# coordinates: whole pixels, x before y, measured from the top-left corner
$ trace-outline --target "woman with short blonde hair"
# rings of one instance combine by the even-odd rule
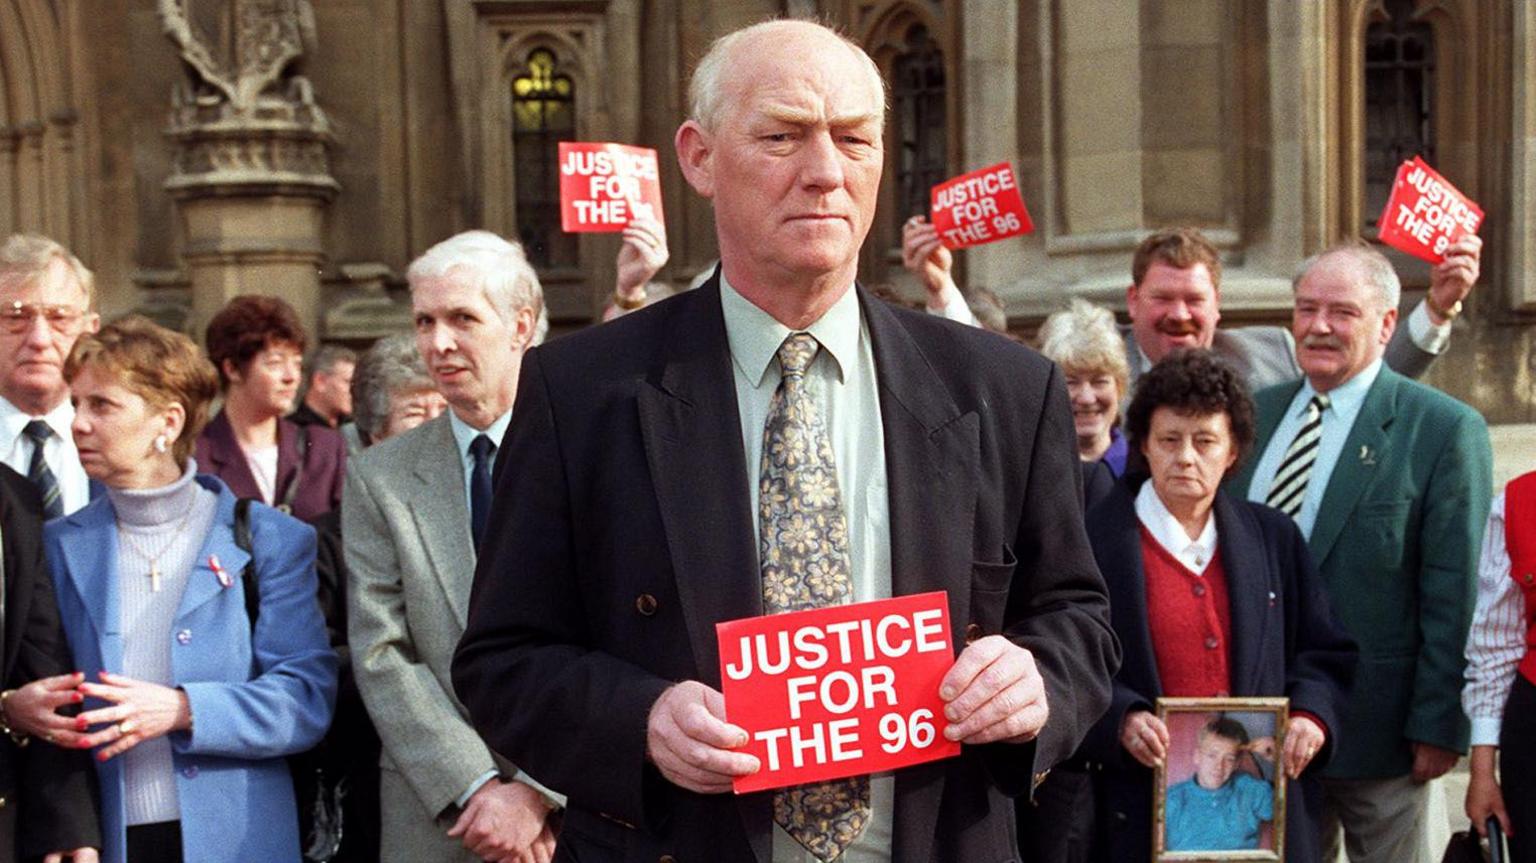
[[[1069,309],[1052,314],[1042,326],[1038,336],[1041,353],[1061,366],[1067,381],[1080,455],[1083,461],[1102,460],[1117,478],[1124,472],[1128,447],[1120,431],[1120,405],[1128,390],[1129,370],[1124,341],[1109,310],[1075,298]]]
[[[299,861],[299,842],[292,781],[284,757],[313,747],[330,723],[338,667],[316,603],[314,530],[286,515],[257,503],[238,516],[236,498],[217,477],[198,474],[192,447],[219,386],[215,370],[190,339],[133,315],[80,338],[65,366],[76,408],[72,430],[85,472],[108,487],[106,495],[45,527],[45,548],[85,702],[78,718],[42,710],[26,719],[64,748],[95,749],[102,801],[102,860],[112,863]],[[249,538],[237,538],[241,520]]]

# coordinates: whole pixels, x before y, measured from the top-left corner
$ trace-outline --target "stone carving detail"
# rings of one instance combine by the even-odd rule
[[[309,0],[157,0],[161,24],[188,68],[188,78],[173,89],[169,136],[178,144],[173,173],[166,185],[177,196],[228,192],[231,187],[250,187],[252,192],[279,191],[330,198],[338,188],[329,171],[328,149],[332,142],[330,121],[315,100],[312,84],[301,72],[302,57],[316,46],[314,11]]]

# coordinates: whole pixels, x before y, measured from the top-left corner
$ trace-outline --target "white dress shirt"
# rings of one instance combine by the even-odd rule
[[[1155,541],[1194,574],[1201,575],[1212,561],[1217,549],[1217,526],[1213,513],[1208,513],[1206,523],[1199,536],[1192,540],[1180,522],[1168,509],[1156,492],[1152,481],[1148,480],[1142,484],[1135,501],[1135,511],[1138,519]]]
[[[836,465],[837,478],[847,522],[854,601],[890,598],[892,590],[888,486],[878,387],[870,337],[859,306],[857,292],[850,286],[841,299],[806,330],[823,346],[805,375],[806,387],[826,417]],[[755,542],[759,538],[758,503],[764,429],[772,398],[782,376],[777,357],[778,348],[793,331],[738,294],[721,273],[721,296],[746,458],[746,478],[751,497]],[[891,859],[895,776],[884,773],[871,776],[871,817],[861,837],[838,858],[839,863],[885,863]],[[814,863],[815,858],[782,829],[774,828],[772,863]]]
[[[1328,393],[1330,404],[1323,412],[1317,455],[1296,521],[1303,534],[1309,538],[1333,470],[1341,457],[1368,459],[1374,456],[1368,452],[1345,454],[1342,450],[1369,391],[1381,371],[1383,361],[1379,358],[1362,371]],[[1306,419],[1309,401],[1317,394],[1310,381],[1303,379],[1302,385],[1285,412],[1255,468],[1248,493],[1249,501],[1265,503],[1269,490],[1290,446]]]
[[[943,305],[939,308],[925,302],[925,311],[929,314],[962,324],[974,327],[983,327],[971,309],[965,297],[958,289],[951,285],[943,292]]]
[[[46,441],[43,457],[59,484],[64,514],[71,514],[89,502],[89,480],[80,463],[71,430],[74,414],[72,403],[67,399],[47,414],[40,417],[34,417],[23,412],[6,399],[0,396],[0,460],[24,477],[28,475],[34,444],[22,431],[33,418],[43,419],[55,433]]]
[[[1462,698],[1463,708],[1471,723],[1471,745],[1498,746],[1505,703],[1526,650],[1525,602],[1521,591],[1512,576],[1505,531],[1505,496],[1501,494],[1493,500],[1479,563],[1477,601],[1465,651],[1468,664]]]

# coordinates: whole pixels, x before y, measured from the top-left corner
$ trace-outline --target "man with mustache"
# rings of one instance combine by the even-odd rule
[[[1254,391],[1303,376],[1291,334],[1279,326],[1261,326],[1219,329],[1221,264],[1216,247],[1195,228],[1175,228],[1150,234],[1138,247],[1133,258],[1133,282],[1127,290],[1127,308],[1132,324],[1120,327],[1126,343],[1132,387],[1140,374],[1175,348],[1208,347],[1234,365]],[[1399,373],[1417,379],[1449,343],[1451,322],[1460,313],[1462,302],[1478,277],[1482,241],[1470,235],[1452,246],[1445,261],[1433,269],[1428,295],[1408,317],[1407,326],[1399,328],[1384,352],[1386,364]]]
[[[1446,773],[1466,749],[1470,727],[1458,704],[1481,539],[1491,500],[1491,447],[1485,422],[1475,410],[1431,388],[1410,381],[1382,363],[1396,328],[1400,285],[1388,259],[1365,243],[1337,246],[1305,262],[1294,284],[1293,334],[1303,378],[1256,394],[1259,457],[1230,481],[1234,490],[1296,518],[1341,620],[1361,649],[1356,688],[1337,734],[1338,748],[1324,775],[1324,819],[1329,861],[1335,858],[1340,825],[1352,863],[1414,863],[1433,859],[1425,836],[1428,782]]]

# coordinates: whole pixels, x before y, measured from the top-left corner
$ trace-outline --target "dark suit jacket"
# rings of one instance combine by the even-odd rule
[[[1367,395],[1329,480],[1308,545],[1342,622],[1360,646],[1359,684],[1341,730],[1346,742],[1327,773],[1340,778],[1386,778],[1408,775],[1412,766],[1411,741],[1465,752],[1470,728],[1459,702],[1465,664],[1463,651],[1474,606],[1478,557],[1492,496],[1491,449],[1486,423],[1476,411],[1438,391],[1411,381],[1384,367]],[[1299,381],[1260,392],[1256,397],[1257,428],[1256,453],[1262,454],[1300,385]],[[1229,484],[1230,492],[1247,497],[1256,456]]]
[[[694,679],[720,687],[715,623],[763,613],[745,458],[717,280],[699,289],[531,351],[525,359],[487,539],[481,550],[466,632],[454,661],[455,688],[485,740],[541,781],[571,796],[557,859],[717,861],[768,861],[772,834],[771,793],[700,796],[667,783],[645,759],[647,715],[659,695],[675,681]],[[1029,792],[1032,775],[1066,758],[1105,706],[1118,648],[1109,629],[1104,590],[1082,530],[1075,439],[1061,374],[1038,355],[995,335],[886,305],[859,291],[875,357],[887,462],[894,593],[947,590],[958,652],[965,637],[1000,632],[1033,651],[1046,681],[1051,713],[1046,729],[1032,744],[968,748],[961,757],[898,771],[896,782],[894,860],[998,863],[1017,859],[1011,803],[1002,795]]]
[[[3,534],[4,619],[0,643],[0,688],[13,689],[44,677],[68,673],[77,669],[61,626],[50,575],[42,554],[42,505],[35,487],[16,472],[0,465],[0,530]],[[9,802],[0,811],[0,859],[3,863],[81,847],[101,848],[95,775],[89,753],[65,750],[34,739],[25,747],[17,747],[8,736],[0,735],[0,797]]]
[[[339,507],[345,478],[346,444],[339,432],[324,426],[307,426],[307,449],[301,454],[298,443],[298,426],[286,419],[280,419],[278,431],[278,459],[275,503],[280,503],[289,483],[300,473],[299,485],[290,513],[302,520],[310,520]],[[219,476],[237,497],[262,499],[259,488],[225,414],[221,411],[208,424],[198,437],[195,452],[200,471]]]
[[[1286,848],[1288,861],[1320,861],[1317,776],[1334,752],[1356,661],[1356,649],[1333,614],[1302,536],[1294,521],[1273,509],[1219,492],[1214,507],[1220,557],[1227,577],[1230,607],[1232,696],[1287,696],[1292,708],[1318,716],[1330,732],[1328,740],[1300,781],[1288,787]],[[1119,730],[1128,711],[1153,709],[1162,691],[1149,627],[1141,542],[1133,500],[1146,474],[1125,476],[1112,493],[1088,513],[1089,537],[1109,589],[1114,629],[1124,647],[1124,661],[1114,680],[1112,707],[1089,733],[1082,754],[1103,767],[1100,783],[1104,816],[1100,819],[1108,860],[1123,863],[1150,860],[1152,772],[1133,760],[1119,743]]]

